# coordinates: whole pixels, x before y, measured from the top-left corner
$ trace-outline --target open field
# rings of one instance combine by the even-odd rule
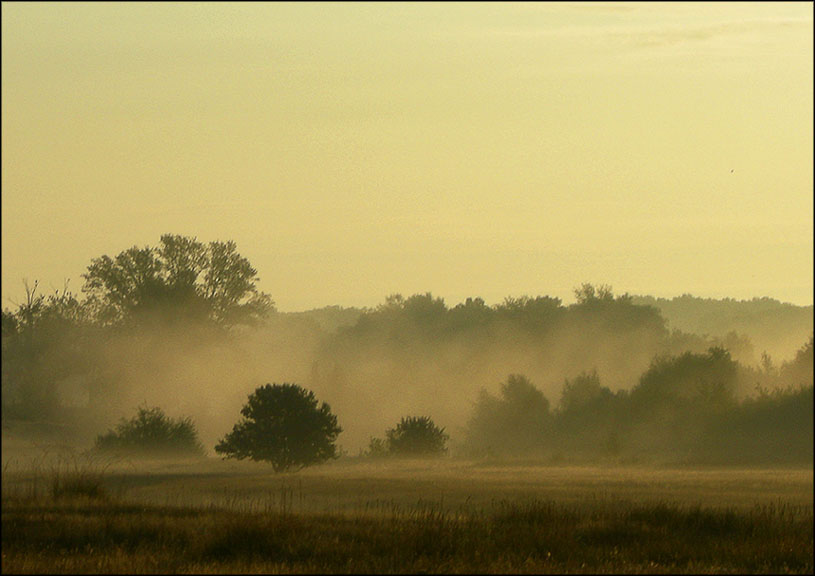
[[[83,465],[66,461],[19,469],[7,463],[3,477],[2,544],[3,572],[418,572],[768,572],[813,573],[813,470],[749,470],[721,469],[692,470],[604,467],[498,466],[451,460],[386,462],[380,465],[350,459],[289,474],[275,475],[263,464],[211,460],[182,463],[127,463]]]

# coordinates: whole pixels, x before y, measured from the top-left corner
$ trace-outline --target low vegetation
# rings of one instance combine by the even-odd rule
[[[174,419],[167,416],[160,407],[138,407],[137,415],[130,419],[122,419],[115,429],[96,437],[95,448],[98,452],[126,455],[175,457],[182,456],[201,456],[204,452],[204,448],[198,437],[195,425],[189,417]]]
[[[368,449],[367,455],[373,457],[437,457],[447,453],[447,443],[449,436],[444,429],[437,426],[429,416],[409,416],[402,418],[396,426],[386,431],[386,439],[371,438]]]
[[[792,501],[770,496],[754,501],[745,496],[739,504],[715,504],[717,479],[706,480],[704,503],[695,502],[693,493],[654,501],[654,493],[640,487],[641,498],[626,499],[616,492],[597,499],[596,494],[603,486],[592,471],[566,470],[557,490],[568,489],[578,500],[533,496],[543,488],[552,489],[551,480],[529,486],[524,494],[508,475],[507,488],[497,488],[493,471],[468,468],[465,475],[439,477],[438,468],[409,469],[414,487],[422,487],[412,505],[376,498],[380,494],[355,472],[301,477],[297,496],[283,485],[280,494],[267,493],[248,508],[233,500],[168,505],[143,501],[136,494],[98,500],[77,495],[67,498],[45,493],[33,498],[7,492],[5,477],[2,516],[3,572],[254,573],[342,572],[409,573],[425,572],[532,573],[592,572],[597,573],[811,573],[813,569],[813,512],[811,498],[802,493]],[[177,478],[186,494],[216,491],[218,475],[196,476]],[[308,508],[308,501],[339,485],[349,488],[335,509]],[[497,498],[475,503],[470,494],[474,475],[480,478]],[[755,486],[757,477],[728,474],[732,495],[741,487]],[[382,477],[382,486],[407,492],[400,477]],[[255,486],[255,478],[231,476],[232,489]],[[164,494],[174,477],[161,474],[153,489]],[[143,483],[140,476],[119,477],[115,481],[128,483],[134,491]],[[640,469],[635,475],[649,483],[666,477]],[[447,501],[432,489],[440,482],[447,492]],[[681,482],[668,476],[664,488],[679,487]]]

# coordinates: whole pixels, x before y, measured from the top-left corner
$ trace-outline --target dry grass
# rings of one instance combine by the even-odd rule
[[[103,477],[104,499],[77,491],[70,496],[47,491],[32,495],[23,489],[33,478],[20,472],[4,472],[2,519],[3,573],[61,572],[196,573],[396,572],[629,573],[813,573],[812,470],[660,470],[605,468],[488,467],[449,462],[404,462],[379,468],[356,462],[310,469],[297,474],[272,475],[261,465],[215,462],[177,466],[156,463],[127,468],[111,466]]]

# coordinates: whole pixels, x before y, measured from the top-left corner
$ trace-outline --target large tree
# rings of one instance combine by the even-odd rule
[[[167,320],[182,319],[207,319],[224,326],[252,323],[266,315],[274,306],[269,296],[257,290],[257,272],[245,257],[239,254],[233,241],[215,241],[205,244],[193,238],[169,234],[161,235],[159,247],[131,247],[112,258],[106,255],[93,259],[83,277],[86,281],[83,288],[98,319],[106,323],[113,323],[152,316]]]
[[[249,396],[247,404],[241,410],[242,420],[235,424],[232,431],[215,446],[216,453],[223,454],[225,458],[246,459],[270,462],[276,472],[308,466],[336,457],[335,440],[342,429],[337,423],[337,418],[325,402],[319,405],[314,393],[294,384],[285,383],[281,384],[267,384],[258,388]]]

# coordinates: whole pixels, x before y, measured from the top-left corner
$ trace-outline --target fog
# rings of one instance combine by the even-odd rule
[[[638,457],[671,444],[659,426],[684,437],[683,451],[696,455],[710,439],[719,420],[735,431],[795,421],[784,402],[804,402],[794,387],[809,385],[806,345],[813,331],[812,11],[803,3],[714,4],[420,3],[131,3],[2,3],[2,281],[3,321],[3,443],[21,438],[91,447],[95,438],[145,406],[159,407],[172,418],[191,417],[208,452],[236,423],[249,394],[266,383],[297,383],[330,405],[344,430],[337,440],[345,455],[356,456],[405,416],[427,416],[449,433],[449,456],[473,449],[473,426],[497,432],[511,425],[514,407],[503,386],[513,374],[544,396],[534,433],[545,458]],[[589,400],[563,411],[561,395],[568,381]],[[620,290],[576,293],[585,281],[608,281]],[[82,299],[59,291],[68,277]],[[40,279],[36,296],[20,279]]]
[[[450,435],[450,454],[460,456],[476,406],[483,394],[498,398],[509,375],[522,375],[547,398],[551,415],[560,415],[565,438],[584,439],[590,446],[597,422],[570,420],[559,412],[564,383],[594,372],[608,394],[626,394],[636,387],[656,358],[672,358],[686,352],[701,353],[722,341],[693,334],[671,332],[657,308],[632,304],[628,297],[609,297],[566,306],[551,298],[507,298],[502,305],[489,307],[477,299],[451,306],[427,293],[406,298],[390,297],[376,309],[353,311],[336,308],[293,314],[273,313],[262,325],[225,330],[202,322],[143,322],[136,327],[100,330],[82,339],[82,353],[89,368],[84,375],[56,380],[53,384],[63,406],[56,420],[64,419],[58,441],[89,449],[95,437],[134,414],[138,406],[159,406],[171,417],[191,417],[210,457],[214,446],[236,423],[249,394],[264,383],[296,383],[314,392],[319,401],[328,403],[343,429],[337,443],[344,456],[362,455],[372,437],[381,437],[404,416],[428,416]],[[641,426],[625,438],[631,454],[656,449],[671,434],[682,430],[689,445],[707,432],[706,422],[690,433],[688,422],[656,406],[648,414],[640,412]],[[749,398],[758,383],[780,387],[757,363],[745,363],[734,353],[740,373],[727,382],[737,398]],[[613,418],[603,426],[601,445],[619,442]],[[8,428],[4,417],[3,445],[12,446],[21,428]],[[48,432],[48,418],[34,418],[25,431]],[[546,452],[550,457],[570,451],[566,440],[559,449]],[[4,386],[4,410],[13,403],[13,395]],[[63,362],[66,355],[57,354],[41,362]],[[622,403],[628,397],[606,396]],[[802,341],[787,356],[793,358]],[[688,380],[688,391],[697,385]]]

